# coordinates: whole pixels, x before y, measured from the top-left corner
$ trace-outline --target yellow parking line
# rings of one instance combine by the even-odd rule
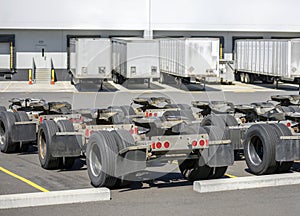
[[[6,169],[2,167],[0,167],[0,171],[1,171],[17,179],[18,179],[23,182],[43,192],[49,192],[48,190],[36,184],[31,181],[24,178],[18,175],[13,173]]]
[[[6,92],[6,91],[10,86],[12,83],[10,81],[8,84],[1,92]]]
[[[225,174],[226,177],[233,178],[237,178],[237,176],[234,176],[229,174]]]
[[[255,90],[234,90],[231,92],[238,93],[253,93],[257,91]]]

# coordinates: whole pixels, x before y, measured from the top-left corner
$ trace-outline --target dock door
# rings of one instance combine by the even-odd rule
[[[6,35],[0,34],[0,72],[1,74],[14,73],[15,71],[15,35]]]

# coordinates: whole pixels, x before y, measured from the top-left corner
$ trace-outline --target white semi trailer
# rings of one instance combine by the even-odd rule
[[[75,38],[70,40],[70,71],[72,76],[71,81],[74,85],[83,82],[88,82],[90,81],[101,84],[101,88],[104,80],[111,78],[111,43],[110,39],[106,38]]]
[[[198,81],[202,82],[206,80],[217,81],[218,78],[220,78],[219,65],[219,52],[220,43],[218,38],[168,38],[164,39],[159,39],[160,45],[160,70],[161,68],[160,82],[164,83],[169,76],[175,77],[175,78],[180,86],[183,83],[194,83]]]
[[[112,77],[114,82],[120,84],[124,83],[126,80],[133,79],[137,82],[141,81],[143,83],[147,78],[149,87],[150,87],[150,80],[154,78],[159,78],[160,73],[159,66],[159,45],[157,40],[153,40],[141,38],[112,38]]]
[[[259,80],[268,83],[275,83],[277,88],[278,81],[286,81],[299,83],[300,79],[300,39],[245,39],[241,40],[237,40],[235,45],[236,79],[245,83],[252,83],[257,80]]]

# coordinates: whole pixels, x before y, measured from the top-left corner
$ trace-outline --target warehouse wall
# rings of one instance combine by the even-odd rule
[[[1,4],[0,11],[0,28],[17,29],[82,29],[86,30],[103,29],[119,29],[121,30],[128,29],[132,30],[143,29],[147,22],[147,14],[148,12],[146,0],[88,0],[42,0],[44,1],[36,0],[0,0]]]
[[[37,62],[41,56],[41,49],[43,48],[48,59],[53,59],[56,68],[65,69],[67,68],[67,35],[100,35],[101,37],[122,36],[136,36],[140,37],[143,36],[143,31],[91,31],[93,30],[86,31],[64,30],[0,30],[0,34],[15,34],[16,44],[15,42],[16,60],[17,69],[27,69],[31,67],[33,58],[34,56]],[[288,32],[227,32],[229,31],[224,32],[220,31],[216,32],[212,31],[154,31],[153,35],[155,38],[166,37],[224,37],[223,52],[228,53],[232,52],[233,46],[233,37],[261,37],[265,38],[278,37],[300,37],[300,33]],[[2,64],[6,64],[2,66],[5,67],[9,64],[5,61],[0,61],[0,69]],[[9,56],[7,56],[8,60]]]
[[[152,5],[151,9],[152,13],[152,28],[155,30],[191,30],[214,31],[253,31],[257,32],[261,31],[268,32],[295,32],[300,31],[300,12],[299,14],[300,1],[296,0],[253,0],[249,1],[241,0],[213,0],[209,1],[205,0],[162,0],[152,0]]]
[[[42,0],[28,0],[24,1],[16,0],[0,0],[0,28],[5,29],[75,29],[94,30],[99,29],[138,30],[142,30],[150,28],[154,30],[176,30],[187,31],[191,30],[202,31],[242,31],[293,32],[300,31],[300,14],[298,10],[300,7],[300,1],[296,0],[253,0],[249,1],[233,0],[183,0],[93,0]]]

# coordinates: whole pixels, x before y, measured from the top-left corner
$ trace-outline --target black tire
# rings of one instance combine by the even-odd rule
[[[2,106],[0,106],[0,112],[2,112],[7,111],[6,107]]]
[[[113,112],[117,112],[117,114],[112,116],[111,119],[112,123],[115,124],[120,124],[124,123],[125,114],[121,108],[120,106],[114,106],[107,108],[109,109]]]
[[[275,130],[278,136],[278,140],[280,137],[281,136],[292,136],[292,133],[289,128],[287,128],[284,124],[280,123],[278,124],[270,124]],[[279,173],[284,173],[289,172],[294,163],[294,161],[284,161],[280,162],[275,162],[277,163],[277,167],[276,172]],[[283,140],[282,142],[284,142]]]
[[[18,149],[19,145],[19,143],[12,142],[12,127],[15,123],[15,117],[13,113],[9,112],[0,112],[0,148],[2,152],[6,153],[10,153],[14,152]]]
[[[219,140],[224,138],[225,139],[229,139],[229,132],[225,121],[227,121],[227,124],[235,124],[235,123],[232,118],[226,117],[224,116],[230,116],[228,115],[207,115],[209,116],[205,116],[200,125],[204,127],[207,132],[210,133],[210,130],[214,131],[218,130],[219,134],[215,134],[215,132],[210,136],[213,136],[212,139],[218,139]],[[215,126],[213,127],[208,127],[210,126]],[[232,125],[227,125],[230,126]]]
[[[245,137],[244,144],[244,153],[246,162],[251,172],[257,175],[270,174],[274,173],[277,169],[277,165],[275,159],[275,148],[277,141],[278,143],[277,135],[273,127],[269,125],[265,124],[255,124],[250,127],[247,132]]]
[[[120,106],[120,107],[125,115],[126,116],[136,115],[135,111],[134,110],[131,106],[125,105],[124,106]]]
[[[135,146],[135,142],[132,136],[128,131],[124,130],[114,130],[116,131],[111,131],[116,141],[116,143],[118,147],[118,152],[126,148],[131,146]]]
[[[216,179],[220,178],[224,176],[226,172],[228,167],[226,166],[222,167],[216,167],[212,168],[209,176],[209,179]]]
[[[114,176],[115,172],[115,165],[118,149],[114,136],[110,132],[106,131],[98,131],[93,133],[89,140],[87,147],[86,156],[86,160],[88,172],[89,177],[93,186],[98,187],[106,187],[111,188],[115,187],[117,180]]]
[[[234,116],[230,115],[219,115],[223,120],[225,122],[226,126],[238,126],[238,122]]]
[[[135,142],[132,136],[128,131],[124,130],[114,130],[116,131],[111,131],[111,132],[115,139],[118,147],[118,152],[126,148],[131,146],[135,146]],[[124,179],[124,175],[123,178],[121,175],[121,178],[118,178],[116,183],[115,186],[119,188],[124,187],[130,186],[132,182],[128,180]]]
[[[298,106],[289,106],[289,107],[291,111],[291,112],[295,112],[299,113],[300,111],[300,107]]]
[[[285,106],[280,106],[281,111],[285,113],[290,112],[296,112],[294,110],[289,107]]]
[[[49,145],[51,145],[52,141],[52,137],[59,131],[57,124],[52,120],[44,120],[42,124],[39,125],[38,134],[37,145],[38,143],[38,153],[41,166],[45,169],[58,169],[59,167],[59,158],[52,157],[50,152]]]
[[[199,161],[195,159],[187,159],[183,161],[178,161],[179,167],[180,170],[184,178],[192,182],[194,181],[208,179],[209,175],[211,171],[211,168],[208,166],[207,165],[199,166]]]
[[[209,116],[205,116],[201,122],[200,126],[217,126],[222,129],[225,129],[226,128],[226,124],[223,118],[218,115],[207,115]]]
[[[58,122],[57,120],[57,125],[60,132],[74,132],[75,130],[73,125],[71,121],[69,120],[59,120]],[[61,168],[68,169],[72,168],[77,157],[62,157],[64,158],[59,158],[59,167]]]
[[[245,74],[244,73],[240,73],[240,81],[243,83],[245,83]]]
[[[30,121],[30,120],[26,112],[24,111],[18,111],[14,113],[14,115],[17,123],[18,122]]]
[[[247,84],[250,84],[250,77],[248,73],[246,73],[244,78],[244,82]]]
[[[30,120],[26,112],[24,111],[18,111],[14,113],[14,114],[16,121],[17,122],[21,122],[30,121]],[[30,145],[30,142],[23,142],[17,145],[17,149],[15,150],[19,150],[21,152],[27,152]]]
[[[230,138],[229,135],[228,130],[224,130],[221,128],[217,126],[212,125],[210,126],[205,126],[203,127],[206,132],[209,136],[209,140],[212,141],[221,140],[225,140]]]

